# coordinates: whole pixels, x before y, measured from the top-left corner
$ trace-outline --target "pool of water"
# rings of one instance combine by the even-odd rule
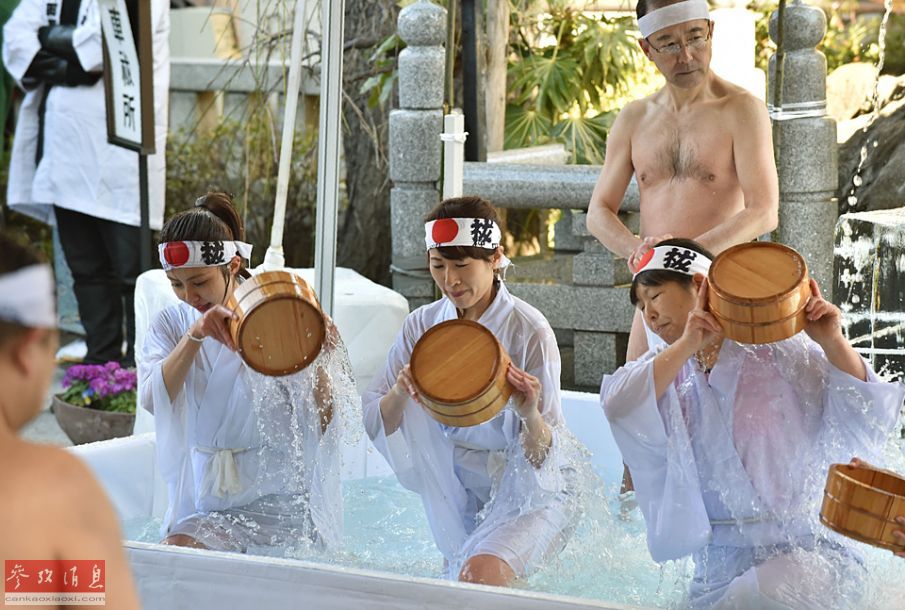
[[[686,564],[670,564],[662,568],[651,560],[647,551],[643,520],[638,510],[624,511],[614,493],[609,495],[615,499],[608,502],[588,502],[595,509],[585,515],[571,540],[556,560],[518,586],[527,589],[615,602],[655,607],[667,607],[683,599]],[[420,498],[400,485],[394,477],[372,477],[344,482],[345,522],[343,550],[332,554],[297,552],[292,557],[351,567],[382,570],[398,574],[439,578],[442,572],[442,557],[434,544]],[[143,542],[159,542],[160,519],[141,519],[124,522],[125,539]]]
[[[694,565],[688,560],[658,565],[649,558],[643,520],[639,510],[622,504],[614,490],[604,490],[601,486],[587,502],[588,510],[568,544],[559,556],[542,570],[516,586],[526,589],[646,607],[665,608],[680,606]],[[345,519],[344,546],[341,551],[329,554],[293,550],[291,557],[344,566],[385,571],[404,575],[439,577],[442,571],[442,557],[434,545],[420,498],[402,487],[391,476],[350,480],[343,483]],[[905,610],[905,560],[896,558],[887,552],[857,543],[857,548],[865,555],[868,572],[869,593],[862,607],[874,610]],[[126,539],[144,542],[159,542],[160,520],[128,520],[124,525]],[[896,465],[903,466],[905,459],[897,456]]]

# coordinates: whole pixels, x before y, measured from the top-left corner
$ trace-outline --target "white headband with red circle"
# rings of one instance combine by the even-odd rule
[[[159,244],[158,248],[160,263],[165,271],[181,268],[213,267],[228,264],[235,255],[250,260],[253,245],[239,241],[174,241]]]
[[[36,264],[0,276],[0,320],[31,328],[56,328],[57,318],[55,312],[55,285],[51,268],[45,264]]]
[[[707,275],[712,262],[706,255],[684,247],[667,245],[654,247],[650,250],[640,259],[633,277],[643,272],[657,270],[668,270],[691,276],[699,273]]]
[[[493,220],[485,218],[445,218],[427,222],[425,226],[425,241],[427,249],[454,246],[477,247],[487,249],[496,249],[500,244],[502,234],[500,228]]]

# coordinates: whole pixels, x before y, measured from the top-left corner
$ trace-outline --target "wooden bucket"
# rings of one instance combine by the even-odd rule
[[[805,307],[811,294],[806,263],[798,252],[785,245],[766,242],[752,242],[734,246],[717,256],[710,268],[708,276],[709,287],[708,298],[710,311],[721,324],[727,337],[741,343],[758,344],[769,343],[789,338],[805,327]]]
[[[423,404],[430,415],[443,424],[460,427],[474,426],[492,419],[505,405],[513,390],[506,377],[510,359],[494,335],[482,325],[468,320],[450,320],[430,328],[415,345],[410,362],[412,378]]]
[[[269,271],[252,276],[237,287],[226,306],[238,315],[230,324],[231,335],[238,351],[245,362],[256,371],[271,376],[281,376],[296,372],[304,368],[314,360],[320,352],[325,336],[325,324],[322,312],[314,292],[302,278],[288,271]]]
[[[905,479],[890,471],[867,467],[856,467],[845,464],[833,464],[829,469],[820,516],[821,522],[832,530],[851,538],[871,545],[898,552],[905,551],[905,546],[892,535],[893,530],[904,528],[895,522],[895,516],[905,516]]]

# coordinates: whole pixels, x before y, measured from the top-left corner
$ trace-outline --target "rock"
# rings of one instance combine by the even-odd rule
[[[841,66],[827,76],[827,114],[838,122],[844,121],[852,118],[861,112],[863,108],[869,108],[874,85],[877,80],[877,70],[873,64],[865,63],[849,63]]]
[[[904,90],[900,89],[897,99],[883,107],[877,119],[865,131],[857,130],[850,139],[840,146],[838,159],[839,179],[837,194],[840,215],[844,213],[895,208],[905,205],[905,182],[902,178],[905,174],[905,99],[900,98]],[[866,155],[859,173],[858,166],[863,148]]]

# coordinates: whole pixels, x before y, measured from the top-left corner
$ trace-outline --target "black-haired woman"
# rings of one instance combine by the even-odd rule
[[[363,398],[366,430],[403,485],[421,495],[436,544],[445,558],[445,576],[454,580],[504,586],[537,570],[561,549],[572,532],[578,512],[575,453],[565,427],[560,402],[560,356],[552,329],[540,311],[509,293],[498,272],[508,264],[499,245],[501,234],[495,209],[489,202],[474,196],[443,201],[426,217],[426,248],[431,274],[444,298],[411,312],[391,349],[384,374],[377,376]],[[513,360],[506,376],[515,390],[508,407],[490,420],[474,427],[452,427],[438,423],[425,412],[414,389],[409,364],[414,344],[430,328],[442,322],[458,318],[476,321],[492,332]]]
[[[693,555],[696,569],[690,590],[691,607],[771,608],[856,607],[864,572],[854,552],[828,535],[815,520],[829,462],[847,461],[853,455],[877,456],[896,420],[905,393],[900,384],[882,383],[842,336],[840,310],[822,298],[816,283],[811,279],[812,296],[806,306],[806,332],[773,344],[745,346],[725,338],[715,317],[707,309],[707,273],[713,256],[692,240],[661,241],[642,262],[634,277],[630,295],[649,327],[666,342],[602,380],[601,399],[616,440],[633,475],[637,499],[647,525],[649,550],[657,562]]]
[[[337,422],[333,418],[335,406],[356,403],[351,380],[336,384],[327,376],[325,358],[346,356],[335,347],[339,337],[331,323],[326,347],[314,363],[297,376],[266,380],[249,369],[236,352],[227,323],[233,314],[224,306],[247,272],[244,266],[252,247],[245,243],[243,227],[228,194],[208,193],[192,208],[168,219],[161,233],[159,251],[162,264],[180,303],[162,310],[150,325],[139,360],[141,406],[155,414],[159,465],[169,490],[169,504],[162,531],[167,544],[246,552],[252,549],[270,553],[273,547],[292,546],[307,539],[319,547],[336,547],[340,541],[342,520]]]

